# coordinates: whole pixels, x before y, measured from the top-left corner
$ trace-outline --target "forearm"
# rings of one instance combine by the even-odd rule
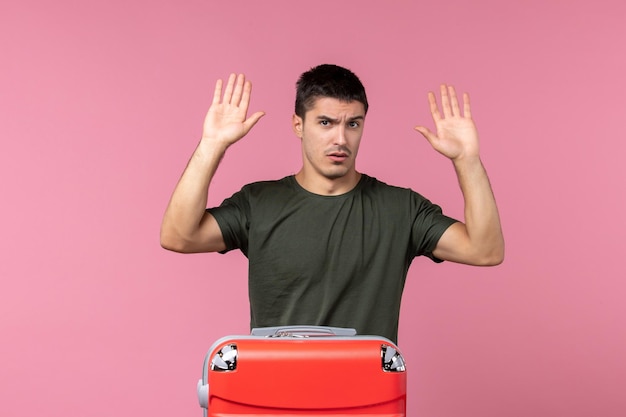
[[[479,157],[465,158],[453,161],[464,200],[464,212],[466,233],[470,248],[478,263],[490,265],[502,263],[504,255],[504,243],[499,214],[494,195],[485,169]]]
[[[190,159],[187,166],[175,188],[170,200],[163,219],[161,229],[161,245],[170,248],[180,246],[181,242],[192,242],[199,232],[202,220],[206,210],[209,188],[212,179],[226,150],[226,146],[217,144],[206,139],[202,139]]]

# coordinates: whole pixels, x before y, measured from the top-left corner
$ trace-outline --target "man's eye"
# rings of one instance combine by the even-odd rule
[[[355,128],[359,127],[359,123],[355,121],[353,121],[349,123],[349,125],[351,128]]]
[[[320,123],[323,126],[327,126],[331,123],[327,120],[321,120]]]

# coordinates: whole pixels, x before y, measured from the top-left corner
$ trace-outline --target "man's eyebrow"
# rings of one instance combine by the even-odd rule
[[[318,120],[327,120],[332,122],[335,123],[339,121],[339,119],[324,115],[319,115],[315,118]],[[360,115],[349,118],[348,121],[364,120],[364,116],[363,115]]]

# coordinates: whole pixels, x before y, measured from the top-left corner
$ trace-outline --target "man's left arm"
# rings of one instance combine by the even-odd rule
[[[461,111],[454,87],[442,85],[440,89],[441,95],[441,111],[439,110],[434,93],[428,95],[431,113],[436,127],[436,132],[432,132],[424,126],[414,128],[427,139],[433,148],[451,160],[454,165],[464,200],[464,223],[458,222],[449,227],[441,237],[432,255],[440,259],[474,265],[498,265],[504,260],[504,241],[497,206],[488,177],[480,158],[478,135],[476,127],[472,119],[468,94],[463,94],[463,111]]]

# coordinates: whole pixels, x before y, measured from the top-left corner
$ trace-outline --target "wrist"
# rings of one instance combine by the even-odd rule
[[[195,154],[198,159],[207,163],[212,163],[219,162],[224,156],[229,145],[209,137],[202,137],[199,142],[195,152]]]
[[[454,158],[450,158],[454,166],[463,166],[482,165],[481,159],[479,154],[473,154],[469,155],[460,155]]]
[[[216,136],[205,136],[203,135],[200,139],[198,147],[204,149],[202,150],[208,153],[215,153],[215,152],[223,154],[228,148],[232,144],[224,140],[222,140]]]

